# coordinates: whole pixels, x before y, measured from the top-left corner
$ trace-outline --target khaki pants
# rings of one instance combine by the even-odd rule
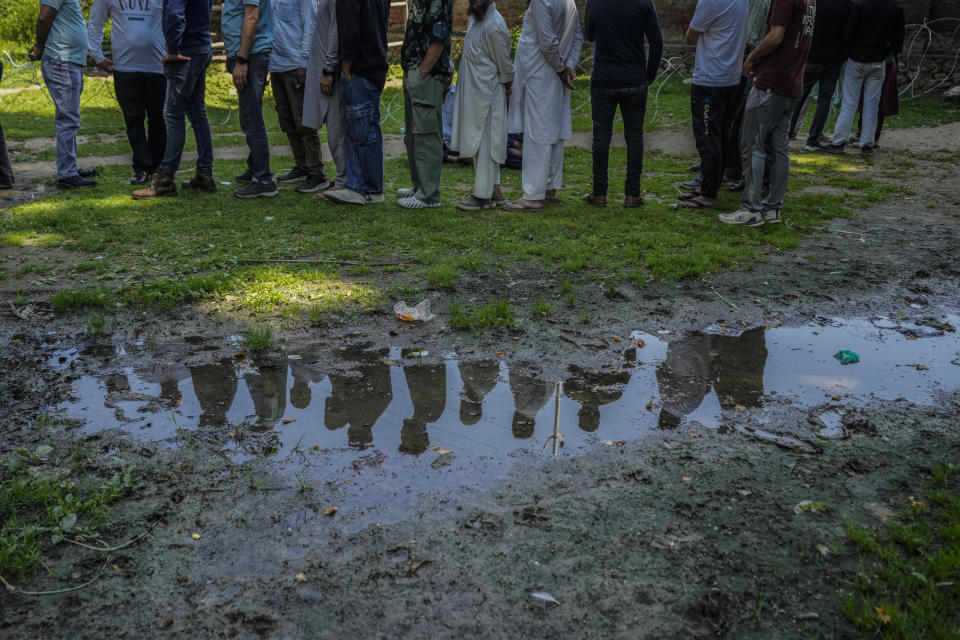
[[[296,166],[306,171],[311,175],[324,176],[320,141],[316,130],[303,125],[303,115],[304,93],[302,83],[297,90],[296,69],[291,71],[271,73],[271,82],[279,126],[287,135],[294,157]]]
[[[430,203],[440,201],[440,188],[443,158],[442,123],[442,107],[444,84],[440,79],[432,75],[422,77],[417,69],[404,72],[403,84],[405,105],[405,142],[413,187],[419,200]]]

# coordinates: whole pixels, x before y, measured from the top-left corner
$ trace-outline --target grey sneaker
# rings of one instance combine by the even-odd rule
[[[384,195],[382,192],[377,194],[365,194],[367,199],[367,204],[382,204],[386,201]]]
[[[345,204],[364,205],[373,203],[371,197],[347,188],[341,188],[328,191],[324,194],[327,200]]]
[[[802,148],[806,152],[819,152],[823,150],[823,146],[819,143],[813,144],[808,143]]]
[[[410,209],[441,208],[441,202],[428,202],[420,200],[414,196],[399,199],[397,203],[401,208]]]
[[[307,171],[299,167],[295,167],[286,173],[281,175],[276,178],[277,181],[282,183],[298,181],[308,177],[309,175]]]
[[[244,184],[253,182],[253,170],[249,168],[242,173],[235,176],[234,179],[236,182]]]
[[[760,212],[753,212],[745,209],[741,209],[731,213],[718,215],[718,220],[722,223],[730,225],[755,227],[764,225],[764,220]]]
[[[864,157],[873,157],[875,153],[874,145],[864,145],[861,149],[861,155]]]
[[[334,185],[334,182],[327,180],[323,175],[308,175],[294,190],[300,193],[312,193],[326,190],[330,188]]]
[[[472,195],[467,198],[461,200],[456,203],[456,209],[464,211],[479,211],[483,210],[494,209],[496,205],[491,199],[482,199]]]
[[[396,196],[399,199],[409,198],[415,196],[416,190],[412,188],[402,188],[397,191]]]
[[[268,197],[277,196],[278,192],[275,183],[272,181],[267,183],[261,182],[251,182],[242,187],[234,191],[234,196],[238,198],[247,199],[262,197]]]
[[[763,211],[762,215],[762,219],[765,224],[775,224],[782,223],[781,209],[771,209]]]

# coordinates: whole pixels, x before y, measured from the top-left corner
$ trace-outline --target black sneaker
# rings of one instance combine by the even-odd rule
[[[309,175],[307,171],[299,167],[295,167],[284,174],[277,177],[276,180],[282,183],[298,181],[308,177]]]
[[[81,175],[77,175],[62,179],[57,180],[57,187],[61,189],[67,189],[89,187],[93,187],[97,186],[97,182]]]
[[[99,175],[100,171],[101,170],[97,167],[82,169],[84,168],[78,168],[78,175],[84,178],[89,178],[94,176]]]
[[[235,190],[234,193],[235,197],[247,199],[262,197],[270,197],[278,195],[276,184],[272,181],[266,183],[260,182],[250,182],[243,187]]]
[[[686,168],[687,171],[700,173],[701,169],[701,163],[697,162],[699,163],[697,163]]]
[[[334,184],[321,175],[308,175],[295,189],[296,192],[303,193],[312,193],[322,191],[330,188]]]
[[[142,185],[147,183],[149,179],[149,174],[144,171],[137,171],[134,175],[130,180],[130,184],[137,185]]]
[[[822,146],[821,149],[823,152],[836,155],[843,155],[845,152],[845,144],[838,144],[830,143],[832,144]]]
[[[689,189],[698,189],[702,186],[702,182],[699,176],[697,177],[685,182],[681,182],[680,185],[681,187]]]
[[[242,173],[235,176],[234,179],[236,182],[244,184],[251,183],[253,180],[253,170],[249,168]]]
[[[875,153],[874,145],[866,145],[861,148],[861,153],[863,157],[873,157]]]

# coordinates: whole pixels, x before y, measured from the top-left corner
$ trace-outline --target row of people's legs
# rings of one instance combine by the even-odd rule
[[[14,177],[5,140],[5,136],[1,124],[0,127],[0,190],[6,190],[12,187],[14,183]],[[3,64],[0,60],[0,82],[2,82],[3,72]]]

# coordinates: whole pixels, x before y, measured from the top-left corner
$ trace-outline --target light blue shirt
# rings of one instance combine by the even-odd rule
[[[228,58],[237,57],[240,46],[242,25],[245,5],[258,7],[259,15],[253,44],[250,51],[251,55],[271,51],[273,42],[273,19],[271,9],[271,0],[224,0],[221,21],[221,28],[224,40],[225,52]]]
[[[99,64],[105,57],[102,48],[105,21],[109,18],[112,23],[110,44],[112,60],[115,70],[125,72],[163,73],[162,59],[165,53],[165,42],[162,29],[162,0],[93,0],[87,33],[90,56]]]
[[[692,81],[694,85],[712,87],[726,87],[738,85],[740,81],[746,40],[748,5],[748,0],[699,0],[689,28],[702,33],[697,40],[694,69]]]
[[[269,72],[284,72],[307,67],[307,59],[311,48],[315,19],[318,8],[317,0],[271,0],[273,20],[273,46],[269,67]]]
[[[86,26],[78,0],[40,0],[40,5],[46,5],[56,10],[57,12],[45,44],[44,54],[57,60],[69,62],[80,65],[85,65],[87,58],[87,47]]]

